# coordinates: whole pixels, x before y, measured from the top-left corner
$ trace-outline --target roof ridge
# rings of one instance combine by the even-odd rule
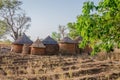
[[[49,36],[47,36],[42,42],[45,44],[58,44],[56,40],[55,40]]]
[[[69,37],[65,37],[59,42],[68,43],[74,43],[76,42]]]
[[[34,43],[30,46],[32,47],[45,48],[45,46],[39,38],[38,39],[37,38],[35,42],[32,42]]]
[[[30,38],[24,33],[22,36],[18,37],[19,38],[12,43],[14,44],[32,44],[33,42],[34,41],[30,40]]]

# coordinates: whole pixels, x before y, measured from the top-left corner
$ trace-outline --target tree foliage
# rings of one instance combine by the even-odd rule
[[[60,37],[60,33],[54,32],[52,32],[52,38],[56,40],[56,41],[60,41],[61,35]]]
[[[7,29],[6,24],[2,21],[0,21],[0,38],[1,38],[7,33]]]
[[[114,47],[120,47],[120,30],[119,32],[120,28],[120,0],[101,0],[98,5],[94,5],[94,2],[89,2],[91,1],[85,2],[84,3],[82,10],[82,14],[78,16],[77,17],[77,21],[75,22],[75,26],[76,28],[75,29],[77,33],[78,34],[82,36],[83,37],[83,41],[82,41],[80,46],[83,47],[85,47],[89,42],[89,47],[90,45],[93,49],[92,55],[93,54],[94,54],[100,51],[104,51],[108,52],[112,51]]]
[[[0,22],[0,38],[3,36],[6,31],[6,28],[4,23],[1,19]],[[3,6],[2,0],[0,0],[0,10]]]
[[[20,6],[22,5],[22,2],[18,0],[2,0],[2,8],[0,10],[0,20],[4,21],[7,26],[7,30],[8,30],[12,38],[15,40],[20,36],[29,28],[30,24],[29,23],[31,20],[31,18],[25,15],[27,14],[23,11],[25,10],[22,10]]]
[[[73,22],[69,22],[67,25],[67,26],[69,30],[69,31],[68,35],[73,39],[79,36],[77,33],[76,27],[74,22],[72,23]]]
[[[59,41],[65,37],[67,36],[67,31],[66,33],[67,27],[65,26],[59,25],[58,28],[58,32],[52,32],[52,38],[53,38],[58,41]]]

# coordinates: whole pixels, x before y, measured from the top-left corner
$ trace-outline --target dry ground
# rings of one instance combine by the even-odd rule
[[[19,54],[13,53],[6,53],[4,54],[0,54],[0,80],[120,80],[120,62],[119,58],[115,60],[112,59],[114,58],[109,58],[105,60],[100,60],[94,58],[96,57],[84,56],[80,55],[74,56],[54,56],[56,55],[50,56],[26,55]]]

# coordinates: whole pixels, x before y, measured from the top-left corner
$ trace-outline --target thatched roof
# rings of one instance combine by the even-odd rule
[[[77,37],[73,40],[77,43],[80,43],[82,41],[82,37],[80,36]]]
[[[34,42],[33,43],[31,46],[31,47],[44,48],[45,48],[45,45],[41,42],[39,38]]]
[[[46,37],[43,41],[42,40],[43,44],[58,44],[57,41],[56,41],[52,38],[50,36]]]
[[[64,43],[75,43],[75,41],[68,37],[65,37],[59,42]]]
[[[13,44],[32,44],[33,42],[29,39],[28,35],[27,37],[25,33],[15,41],[14,40]]]

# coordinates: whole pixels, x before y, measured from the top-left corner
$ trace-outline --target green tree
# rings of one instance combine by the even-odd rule
[[[58,32],[52,32],[52,38],[53,38],[58,41],[59,41],[65,37],[67,36],[67,31],[66,33],[67,27],[65,26],[59,25],[58,28]]]
[[[1,20],[0,21],[0,38],[4,36],[2,35],[4,35],[6,31],[6,27],[5,23]],[[0,10],[3,6],[2,0],[0,0]]]
[[[0,9],[1,9],[3,4],[2,1],[3,0],[0,0]]]
[[[6,24],[2,21],[0,21],[0,38],[1,38],[7,33],[7,29]]]
[[[73,39],[74,39],[80,35],[78,34],[75,22],[73,23],[69,22],[67,25],[67,26],[69,30],[69,31],[68,35]]]
[[[93,50],[92,54],[94,54],[100,51],[101,51],[105,50],[104,51],[108,52],[112,51],[114,47],[120,47],[120,30],[119,32],[120,28],[120,0],[101,0],[97,6],[95,5],[94,4],[94,3],[89,1],[84,3],[82,11],[82,14],[77,17],[77,20],[75,24],[76,24],[77,29],[76,29],[79,35],[81,35],[83,38],[82,44],[79,46],[83,47],[87,45],[89,41],[89,45],[93,48]]]
[[[52,32],[52,38],[58,41],[60,41],[61,35],[60,37],[60,33],[54,32]]]
[[[22,10],[20,6],[22,5],[22,2],[18,0],[0,0],[2,1],[2,5],[3,5],[1,9],[0,10],[0,20],[4,21],[7,26],[7,31],[8,29],[9,33],[14,40],[15,40],[20,36],[27,30],[28,30],[28,29],[30,25],[31,18],[27,16],[26,15],[24,11],[25,10]]]

